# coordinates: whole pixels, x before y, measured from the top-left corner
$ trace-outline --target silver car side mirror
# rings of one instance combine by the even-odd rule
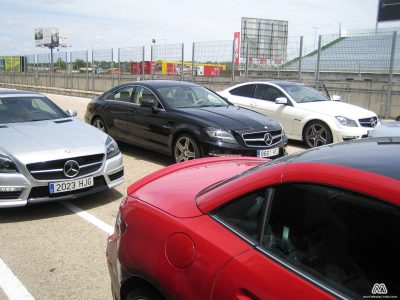
[[[66,113],[71,117],[76,117],[77,115],[77,111],[76,111],[72,109],[66,109]]]
[[[275,101],[276,104],[282,104],[287,105],[288,103],[288,102],[287,98],[283,97],[278,97]]]
[[[332,97],[331,95],[331,100],[336,101],[341,101],[341,96],[337,95],[333,95]]]

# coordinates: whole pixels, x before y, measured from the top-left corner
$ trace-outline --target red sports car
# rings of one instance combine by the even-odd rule
[[[320,299],[400,296],[400,158],[400,138],[378,138],[360,140],[325,146],[273,161],[254,158],[208,158],[177,164],[158,171],[131,185],[120,207],[114,234],[108,238],[107,257],[114,299]]]

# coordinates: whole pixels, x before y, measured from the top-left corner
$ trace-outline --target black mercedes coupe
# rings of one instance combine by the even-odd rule
[[[187,82],[162,80],[142,81],[122,84],[111,89],[89,103],[85,115],[85,121],[111,135],[114,139],[172,156],[175,162],[179,162],[206,156],[253,156],[271,158],[281,157],[286,154],[287,138],[281,125],[274,119],[252,111],[235,106],[214,92],[202,86]]]

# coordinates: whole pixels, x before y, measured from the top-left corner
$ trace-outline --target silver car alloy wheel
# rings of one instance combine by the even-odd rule
[[[328,139],[329,139],[327,130],[326,129],[323,125],[316,123],[311,125],[307,128],[305,136],[307,145],[311,147],[316,147],[324,145],[328,143]]]
[[[174,153],[176,162],[180,162],[194,159],[198,157],[198,152],[196,143],[186,136],[182,136],[176,141],[175,146]]]

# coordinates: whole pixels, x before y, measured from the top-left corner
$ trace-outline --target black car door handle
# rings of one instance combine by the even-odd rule
[[[131,107],[130,110],[132,112],[136,112],[137,111],[135,107]]]

